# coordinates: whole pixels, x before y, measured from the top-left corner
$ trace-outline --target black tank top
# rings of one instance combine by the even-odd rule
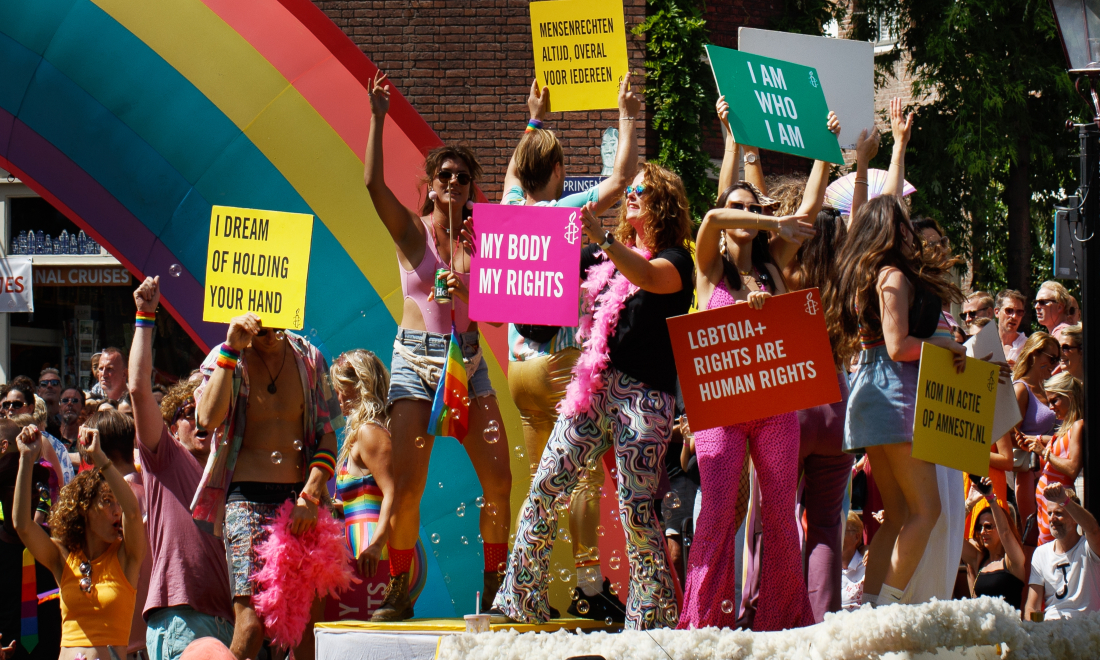
[[[1003,597],[1006,602],[1017,609],[1021,609],[1021,605],[1024,583],[1006,569],[996,571],[980,572],[975,582],[974,591],[977,596]]]

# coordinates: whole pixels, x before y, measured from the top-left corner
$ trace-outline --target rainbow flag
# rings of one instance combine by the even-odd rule
[[[449,343],[443,373],[433,401],[427,432],[433,435],[453,437],[462,442],[467,434],[469,419],[469,405],[467,377],[459,342],[452,325],[452,332]]]
[[[36,577],[35,560],[28,549],[24,549],[22,559],[21,622],[20,641],[28,653],[33,651],[38,642],[38,622],[37,617],[38,605],[37,582]]]

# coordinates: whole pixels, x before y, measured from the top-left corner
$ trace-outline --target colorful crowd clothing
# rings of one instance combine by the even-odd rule
[[[232,481],[236,460],[246,433],[247,414],[250,385],[247,362],[243,354],[233,372],[230,404],[224,423],[214,431],[211,443],[212,455],[205,468],[191,507],[195,522],[214,534],[221,537],[225,513],[226,494]],[[303,337],[287,331],[285,336],[297,367],[306,404],[303,416],[302,481],[308,480],[308,466],[324,435],[343,429],[344,420],[337,399],[328,379],[328,366],[321,352]],[[193,395],[198,406],[221,355],[220,347],[215,347],[207,356],[200,368],[205,379]]]
[[[203,465],[170,434],[166,425],[162,425],[156,451],[150,451],[138,425],[135,445],[139,455],[145,492],[146,527],[153,567],[149,584],[148,599],[142,604],[145,617],[148,623],[157,611],[165,608],[188,607],[201,614],[229,621],[234,619],[229,586],[225,547],[222,539],[202,530],[195,524],[189,507],[202,478]],[[146,640],[147,648],[152,648],[148,630]]]
[[[420,218],[425,230],[425,250],[420,262],[414,269],[410,271],[399,265],[404,300],[413,299],[421,311],[425,331],[449,336],[452,326],[452,305],[454,313],[454,326],[458,332],[465,332],[471,324],[468,314],[468,304],[453,295],[450,303],[439,303],[428,299],[434,288],[437,270],[451,268],[442,259],[435,241],[435,232],[432,219]],[[468,273],[459,273],[454,274],[468,286],[470,277]],[[461,217],[455,217],[454,226],[456,233],[460,228],[463,221]]]
[[[433,401],[445,366],[450,337],[450,333],[442,334],[431,332],[399,328],[394,344],[394,350],[391,361],[391,373],[388,400],[390,404],[402,399]],[[466,367],[469,395],[471,399],[495,395],[488,372],[488,366],[481,353],[479,332],[475,330],[457,334]]]
[[[538,341],[525,337],[518,332],[514,324],[508,324],[509,361],[522,361],[554,354],[569,348],[580,348],[575,338],[575,328],[567,326],[560,327],[553,337],[544,341]],[[538,202],[533,206],[542,206],[572,208],[581,208],[589,202],[599,202],[599,186],[594,186],[585,191],[569,195],[557,200]],[[501,201],[502,205],[524,206],[527,201],[521,186],[514,186],[506,192]]]
[[[796,520],[793,515],[797,485],[800,432],[797,414],[790,412],[738,424],[695,432],[696,451],[704,497],[690,554],[683,612],[679,622],[680,630],[710,626],[733,627],[737,619],[736,612],[724,612],[721,603],[734,593],[736,574],[735,561],[737,528],[733,525],[741,471],[746,451],[750,452],[760,487],[760,515],[763,531],[762,543],[768,550],[760,556],[759,595],[755,602],[752,629],[759,631],[779,630],[813,624],[813,612],[808,599]],[[737,304],[724,280],[717,285],[708,302],[707,310]]]
[[[137,590],[127,579],[118,557],[121,542],[116,542],[107,548],[100,556],[93,560],[87,560],[82,552],[70,551],[65,560],[59,585],[62,616],[62,647],[128,646],[130,627]],[[79,585],[83,576],[79,566],[86,561],[91,565],[92,591],[86,594]]]
[[[1028,404],[1018,429],[1021,434],[1028,436],[1047,435],[1051,434],[1057,422],[1056,414],[1039,401],[1027,384],[1021,380],[1015,380],[1012,385],[1023,384],[1028,394]],[[1035,473],[1029,470],[1024,470],[1015,473],[1015,492],[1020,520],[1026,520],[1033,514],[1038,514],[1037,504],[1036,477]],[[1025,448],[1016,447],[1013,455],[1026,455],[1029,451]]]
[[[304,482],[293,484],[273,484],[253,482],[234,482],[231,486],[225,509],[224,534],[227,554],[231,593],[234,598],[252,596],[256,590],[253,576],[263,568],[263,561],[257,554],[257,549],[270,535],[269,529],[284,502],[295,499],[304,486]],[[319,515],[328,515],[323,510]]]
[[[617,490],[631,576],[625,623],[630,630],[672,626],[676,620],[674,583],[668,567],[662,531],[655,508],[655,497],[664,456],[673,421],[675,401],[673,396],[653,389],[611,366],[604,374],[606,387],[593,394],[589,412],[572,417],[559,416],[541,459],[523,508],[506,574],[493,605],[511,618],[525,622],[546,622],[550,615],[547,595],[550,555],[558,524],[553,505],[558,497],[571,495],[585,466],[613,449],[618,472]]]
[[[353,557],[357,560],[362,552],[369,546],[376,530],[383,498],[383,494],[372,475],[358,476],[351,475],[348,470],[349,458],[340,465],[336,479],[337,496],[343,503],[345,530],[345,538]],[[423,543],[418,539],[412,556],[410,582],[410,596],[414,604],[426,584],[426,573],[427,561]],[[380,559],[384,561],[389,561],[388,547],[384,545]]]
[[[1039,533],[1038,545],[1053,541],[1054,539],[1050,532],[1049,521],[1049,513],[1046,507],[1046,499],[1043,493],[1046,487],[1057,482],[1067,488],[1072,489],[1077,475],[1066,475],[1061,472],[1049,461],[1044,461],[1035,492],[1037,500],[1037,518]],[[1063,432],[1055,437],[1050,446],[1050,456],[1062,459],[1069,460],[1069,432]]]

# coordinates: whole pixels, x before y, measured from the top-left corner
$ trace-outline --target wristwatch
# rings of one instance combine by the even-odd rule
[[[615,238],[612,232],[608,231],[605,233],[604,242],[598,245],[599,249],[606,251],[611,245],[615,243]]]
[[[753,153],[746,153],[743,159],[745,164],[753,164],[757,162],[758,158],[757,154]]]

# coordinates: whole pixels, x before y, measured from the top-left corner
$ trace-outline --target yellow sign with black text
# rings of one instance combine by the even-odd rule
[[[628,69],[625,23],[622,0],[550,0],[530,3],[530,10],[535,70],[539,86],[550,88],[550,109],[555,112],[612,109],[618,106],[618,88]]]
[[[998,438],[992,437],[992,433],[997,391],[999,367],[988,362],[968,357],[963,374],[956,373],[952,351],[924,342],[921,355],[914,424],[912,456],[921,460],[956,469],[979,476],[988,476],[991,449]]]
[[[300,330],[304,324],[307,275],[309,267],[313,222],[313,215],[274,211],[214,206],[211,215],[204,295],[203,321],[227,323],[233,318],[252,311],[259,316],[264,327]]]

